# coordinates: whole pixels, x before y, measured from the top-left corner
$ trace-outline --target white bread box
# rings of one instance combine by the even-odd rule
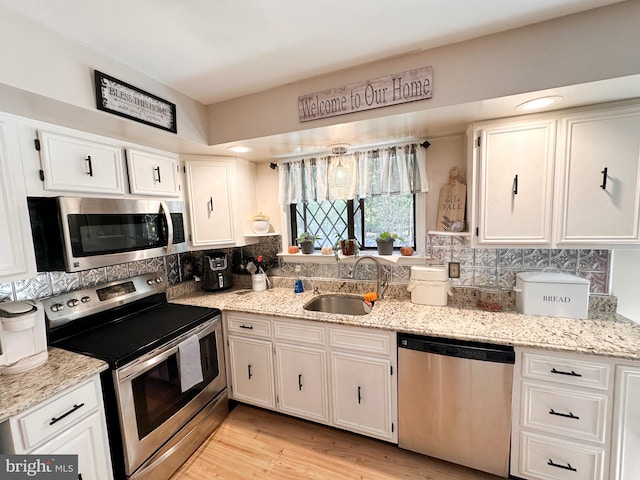
[[[411,295],[411,299],[412,303],[417,304],[439,306],[446,306],[448,301],[448,297],[451,293],[451,289],[448,277],[447,267],[438,265],[436,266],[412,266],[410,278],[407,288]]]
[[[588,315],[589,293],[589,281],[571,274],[556,272],[521,272],[516,274],[516,309],[523,314],[557,317],[578,318],[586,319]]]

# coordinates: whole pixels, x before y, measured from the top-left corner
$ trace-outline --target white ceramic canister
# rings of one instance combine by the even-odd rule
[[[266,274],[264,273],[257,273],[252,275],[252,287],[254,291],[263,291],[267,289],[267,281]]]

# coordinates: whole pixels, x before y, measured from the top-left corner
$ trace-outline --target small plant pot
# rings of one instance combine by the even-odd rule
[[[380,255],[392,255],[393,253],[393,247],[395,239],[384,240],[380,239],[376,239],[378,251],[379,256]]]
[[[310,241],[305,241],[307,242],[300,242],[299,245],[303,254],[310,254],[314,253],[314,243]]]
[[[342,240],[340,241],[340,245],[341,251],[343,256],[350,256],[355,255],[357,245],[355,240]]]

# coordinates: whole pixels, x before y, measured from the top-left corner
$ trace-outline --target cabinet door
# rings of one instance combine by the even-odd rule
[[[100,412],[96,412],[74,426],[66,430],[49,442],[34,450],[31,454],[51,455],[62,454],[73,454],[78,455],[78,478],[85,480],[107,480],[113,478],[106,434],[106,427]]]
[[[39,131],[41,150],[42,165],[44,173],[44,189],[49,190],[67,192],[77,192],[107,194],[124,194],[123,169],[123,149],[117,146],[92,139],[86,139],[65,134]]]
[[[179,196],[179,192],[178,162],[177,158],[167,155],[163,155],[142,150],[138,150],[130,148],[126,150],[127,158],[127,165],[129,176],[131,193],[139,195],[165,196],[174,197]]]
[[[640,242],[639,220],[640,216],[640,112],[636,107],[578,114],[563,119],[558,157],[562,181],[562,201],[559,215],[558,244],[620,244]]]
[[[511,123],[507,125],[485,126],[480,132],[479,163],[477,244],[489,245],[510,244],[548,245],[551,241],[553,162],[555,135],[555,121],[550,120],[526,123]]]
[[[328,423],[328,406],[326,352],[320,349],[284,344],[276,344],[276,359],[278,386],[279,407],[281,411],[296,416],[324,423]]]
[[[26,199],[25,187],[15,126],[11,121],[0,118],[0,226],[0,282],[35,276],[36,270]]]
[[[189,192],[189,207],[192,236],[191,240],[194,246],[200,246],[224,244],[232,244],[234,240],[233,218],[231,193],[232,167],[229,162],[187,162],[186,167]]]
[[[618,480],[636,480],[640,471],[640,431],[640,404],[638,400],[640,396],[640,367],[618,366],[616,373],[615,398],[612,449],[612,470],[610,478]]]
[[[275,408],[274,375],[272,348],[271,342],[249,338],[229,336],[229,352],[232,396],[237,400],[271,409]]]
[[[333,425],[355,432],[390,441],[393,437],[392,423],[391,368],[390,360],[343,353],[331,352],[331,366],[333,398]]]

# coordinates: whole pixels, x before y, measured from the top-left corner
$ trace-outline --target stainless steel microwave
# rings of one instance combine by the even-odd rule
[[[28,197],[28,205],[38,272],[61,271],[73,272],[134,261],[188,251],[184,223],[184,203],[177,201],[60,197]]]

